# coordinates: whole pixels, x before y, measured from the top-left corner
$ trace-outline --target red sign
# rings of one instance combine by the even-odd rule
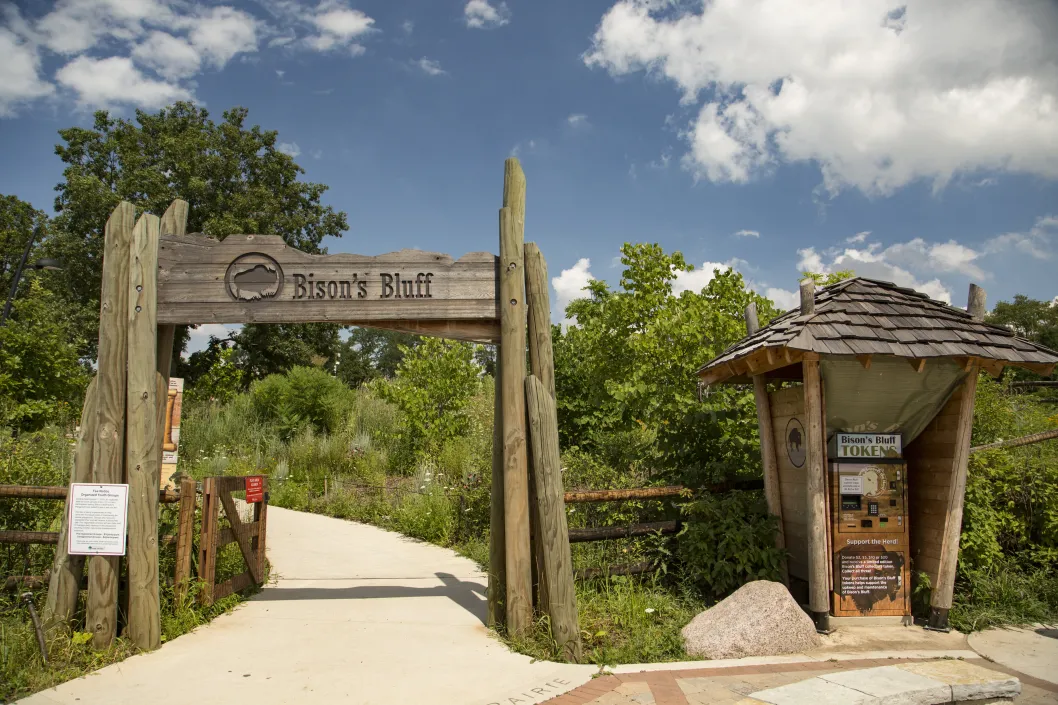
[[[248,503],[254,503],[263,501],[264,497],[264,476],[247,476],[245,479],[246,494],[245,501]]]

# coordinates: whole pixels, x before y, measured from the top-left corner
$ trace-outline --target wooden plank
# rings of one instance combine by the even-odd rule
[[[140,650],[153,650],[161,645],[158,551],[158,490],[160,483],[161,433],[157,426],[161,399],[157,367],[156,329],[157,255],[160,218],[144,213],[135,224],[130,254],[128,286],[128,359],[126,457],[127,481],[129,485],[127,549],[129,608],[126,634]]]
[[[12,498],[29,499],[65,500],[68,494],[69,489],[68,485],[54,486],[30,485],[16,485],[0,484],[0,499]],[[158,493],[160,503],[176,503],[180,501],[179,491],[170,489],[160,489]],[[94,390],[94,376],[89,385],[89,390]],[[85,428],[87,424],[81,424],[81,429]]]
[[[963,395],[960,402],[960,415],[959,440],[956,445],[943,541],[942,540],[939,573],[932,593],[931,604],[930,626],[946,628],[948,611],[952,604],[962,522],[976,387],[978,375],[972,370],[963,385]]]
[[[203,483],[202,524],[200,540],[199,579],[203,584],[201,598],[202,604],[209,605],[213,603],[216,560],[216,544],[219,513],[219,501],[216,486],[216,478],[204,478]]]
[[[406,319],[495,321],[498,317],[495,256],[489,253],[470,253],[457,260],[443,254],[408,249],[377,256],[350,254],[310,255],[288,247],[281,237],[272,235],[231,235],[219,242],[200,236],[165,236],[160,241],[158,319],[160,324],[267,322],[362,322]]]
[[[57,544],[60,536],[59,532],[45,531],[0,530],[0,544]]]
[[[236,542],[238,539],[234,531],[230,527],[226,527],[219,530],[217,541],[217,548],[219,549],[229,544]],[[256,521],[242,524],[243,530],[248,539],[256,539],[260,533],[260,528]]]
[[[214,602],[235,593],[239,592],[252,586],[255,584],[255,579],[249,570],[225,581],[215,586],[213,593],[213,600]]]
[[[671,521],[650,522],[624,526],[571,529],[567,530],[570,543],[590,542],[612,540],[661,534],[665,535],[677,533],[682,525],[679,521],[669,520]]]
[[[506,622],[506,599],[505,576],[506,572],[505,551],[505,530],[504,493],[503,478],[504,474],[503,447],[502,364],[501,346],[497,345],[496,352],[496,370],[494,380],[494,407],[492,449],[492,479],[490,493],[489,575],[487,592],[488,610],[488,625],[496,630]]]
[[[189,587],[191,571],[191,559],[196,501],[196,484],[193,478],[183,477],[180,483],[180,493],[181,499],[179,508],[175,566],[174,573],[174,587],[177,605],[182,603]]]
[[[754,394],[758,423],[764,483],[764,491],[769,513],[777,518],[777,530],[775,536],[775,546],[785,555],[785,540],[782,516],[782,508],[777,460],[771,409],[765,379],[759,375],[753,377]],[[747,334],[752,335],[760,329],[755,303],[749,303],[744,310],[747,327]],[[789,584],[788,569],[784,558],[782,562],[782,575],[784,583]],[[770,364],[766,358],[765,364]]]
[[[52,634],[70,629],[75,615],[79,596],[79,589],[84,571],[84,555],[69,555],[67,538],[69,509],[66,505],[62,516],[57,545],[50,572],[47,598],[44,613],[45,630]],[[92,453],[97,419],[96,408],[97,379],[93,378],[87,387],[78,436],[76,442],[69,483],[84,483],[90,481]],[[62,488],[64,498],[68,495],[68,488]]]
[[[583,657],[577,610],[568,527],[563,492],[557,422],[557,409],[552,392],[534,375],[529,375],[525,383],[534,476],[540,518],[538,544],[544,569],[541,584],[547,591],[546,603],[553,637],[568,662],[579,663]]]
[[[499,326],[498,321],[470,321],[448,320],[431,321],[409,320],[382,320],[380,321],[367,321],[363,324],[371,327],[424,336],[436,337],[482,343],[495,343],[499,338]],[[345,325],[359,325],[357,320],[341,322]]]
[[[691,490],[682,486],[662,486],[625,489],[568,491],[564,493],[564,503],[572,503],[639,500],[691,495]]]
[[[235,506],[229,491],[220,490],[218,494],[221,504],[230,523],[230,530],[233,534],[243,556],[245,562],[254,578],[255,582],[259,583],[263,582],[263,578],[259,571],[259,565],[254,555],[246,525],[242,520]],[[215,544],[219,549],[221,536],[219,532]]]
[[[526,364],[526,317],[524,260],[525,178],[518,160],[510,157],[505,163],[503,206],[500,210],[500,263],[501,377],[504,438],[503,442],[507,629],[511,636],[522,636],[530,625],[532,618],[532,579],[529,525],[527,454],[525,424],[524,372]]]
[[[186,236],[186,224],[190,205],[184,200],[176,199],[170,205],[162,216],[160,226],[160,232],[162,236],[169,235],[180,237]],[[175,334],[175,325],[158,325],[157,340],[157,369],[166,382],[164,388],[168,389],[168,382],[171,372],[171,364]],[[164,429],[164,416],[159,423],[159,429]],[[158,412],[163,415],[165,411],[164,407]]]
[[[267,556],[266,551],[268,496],[268,478],[263,478],[264,499],[254,504],[254,521],[250,528],[257,530],[251,541],[251,546],[257,561],[258,584],[263,584],[267,574]]]
[[[549,288],[547,278],[546,263],[536,243],[529,242],[523,245],[523,255],[525,275],[525,293],[527,313],[527,336],[530,373],[543,383],[549,394],[554,400],[554,367],[551,331]],[[537,495],[537,485],[534,475],[537,467],[530,454],[528,491],[530,507],[532,565],[537,609],[545,614],[549,612],[547,601],[550,593],[540,540],[543,523],[542,508]],[[557,429],[557,416],[555,423]]]
[[[823,427],[821,387],[818,362],[806,359],[803,363],[807,460],[806,458],[806,510],[808,517],[808,535],[809,599],[811,615],[819,628],[826,628],[830,602],[827,586],[830,563],[827,548],[826,480],[824,472],[825,432]]]
[[[122,483],[124,459],[128,306],[129,256],[135,210],[131,203],[123,201],[115,208],[107,222],[105,230],[97,367],[96,435],[93,444],[91,483]],[[116,634],[119,575],[119,557],[93,556],[89,562],[88,573],[87,628],[92,634],[93,648],[104,649],[110,646]]]

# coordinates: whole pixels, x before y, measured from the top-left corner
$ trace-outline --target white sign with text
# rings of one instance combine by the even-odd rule
[[[68,527],[68,552],[72,555],[90,555],[125,556],[127,522],[128,484],[89,484],[75,483],[70,485]]]

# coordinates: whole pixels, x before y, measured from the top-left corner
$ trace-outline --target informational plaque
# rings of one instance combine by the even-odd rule
[[[264,476],[247,476],[245,479],[245,485],[246,489],[245,500],[248,503],[257,503],[263,501],[264,497]]]
[[[836,441],[838,460],[854,460],[875,461],[886,458],[901,458],[901,434],[847,433],[838,433]]]
[[[864,494],[864,489],[863,476],[859,474],[841,474],[839,479],[840,481],[840,494],[859,495]]]
[[[160,484],[162,489],[174,487],[172,478],[177,469],[180,426],[184,380],[180,378],[170,378],[167,397],[162,443],[163,447],[162,466],[160,476]]]
[[[68,552],[72,555],[89,555],[120,556],[125,555],[127,522],[128,484],[90,484],[74,483],[70,485],[68,528]]]

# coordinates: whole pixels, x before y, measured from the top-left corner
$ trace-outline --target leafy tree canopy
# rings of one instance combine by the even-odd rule
[[[752,395],[743,389],[714,388],[705,402],[699,402],[696,370],[745,335],[744,307],[754,301],[762,324],[777,314],[772,302],[747,289],[740,273],[718,271],[702,291],[672,292],[676,273],[693,270],[680,252],[666,253],[658,244],[625,244],[622,248],[623,273],[619,290],[612,290],[602,281],[592,281],[586,290],[590,297],[572,301],[565,313],[576,322],[565,330],[554,328],[557,394],[563,447],[578,446],[603,450],[629,443],[640,447],[609,454],[613,463],[655,446],[661,453],[656,462],[675,478],[690,482],[759,469],[758,443]]]
[[[1054,350],[1058,350],[1058,308],[1053,301],[1039,301],[1020,294],[1015,296],[1012,302],[998,302],[987,319],[989,323],[1006,326],[1018,335]]]
[[[320,203],[326,186],[300,180],[304,170],[277,148],[277,132],[246,125],[248,111],[242,107],[225,111],[221,123],[213,122],[205,110],[183,101],[153,114],[137,110],[134,121],[112,117],[105,111],[97,111],[92,129],[73,127],[59,131],[63,141],[55,150],[65,165],[64,178],[57,186],[55,234],[49,245],[51,253],[65,262],[64,286],[73,302],[98,314],[104,227],[112,209],[123,199],[135,204],[138,212],[147,211],[161,215],[174,199],[181,198],[189,202],[188,230],[220,239],[235,233],[279,234],[292,247],[320,254],[324,237],[340,237],[348,227],[345,214]],[[283,329],[284,340],[273,358],[268,347],[246,352],[254,365],[253,376],[303,361],[306,345],[316,354],[329,355],[335,336],[335,326],[325,326],[332,332],[308,334],[308,326],[290,326]],[[275,344],[277,333],[260,336],[248,331],[238,340],[241,347],[264,340]],[[95,315],[82,335],[91,344],[97,337]],[[323,349],[315,347],[320,340],[327,341]],[[186,345],[186,332],[177,345]]]
[[[364,327],[352,327],[348,338],[340,345],[338,351],[340,355],[336,368],[337,377],[354,389],[373,379],[381,377],[392,378],[396,373],[404,357],[404,350],[414,348],[423,340],[415,335],[393,331]]]
[[[12,278],[24,252],[27,242],[37,228],[47,225],[48,219],[45,213],[36,209],[30,204],[10,195],[0,195],[0,292],[5,298],[10,290]],[[30,264],[36,259],[43,237],[35,243],[30,256]]]

